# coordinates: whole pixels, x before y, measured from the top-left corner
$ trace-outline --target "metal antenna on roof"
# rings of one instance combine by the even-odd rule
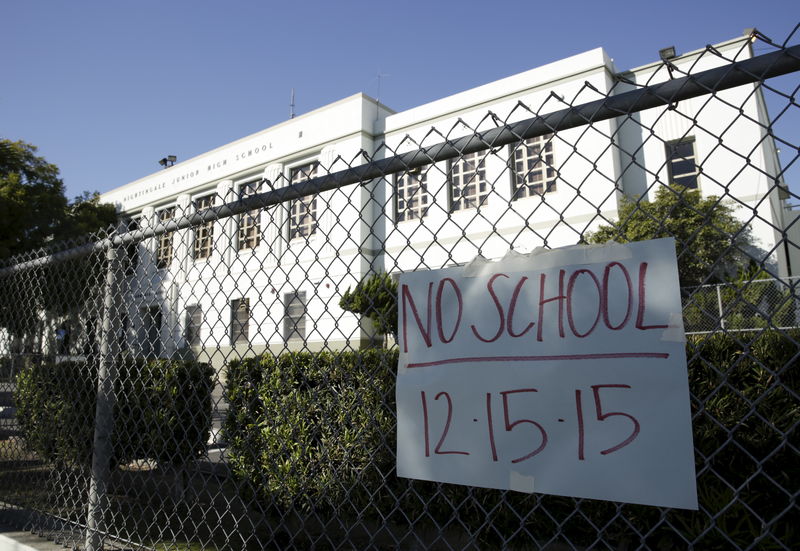
[[[295,116],[294,107],[295,109],[295,92],[294,88],[291,89],[290,104],[290,119],[293,119]]]
[[[392,75],[381,73],[379,67],[377,75],[377,95],[376,99],[377,103],[380,103],[381,87],[381,83],[382,77],[387,77]]]

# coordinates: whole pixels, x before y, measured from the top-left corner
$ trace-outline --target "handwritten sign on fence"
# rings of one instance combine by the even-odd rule
[[[508,257],[498,262],[403,274],[399,281],[398,299],[400,363],[397,381],[397,474],[402,477],[476,486],[692,509],[697,509],[688,384],[675,247],[672,238],[630,244],[566,248],[529,256]]]

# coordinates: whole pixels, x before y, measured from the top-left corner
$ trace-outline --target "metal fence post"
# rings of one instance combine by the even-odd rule
[[[721,285],[717,284],[716,287],[717,298],[719,315],[721,329],[725,329],[725,323],[721,293],[720,289]]]
[[[105,530],[104,516],[106,505],[107,486],[110,473],[110,463],[112,456],[112,443],[114,423],[113,412],[116,400],[115,385],[117,374],[117,367],[114,360],[115,328],[114,318],[118,315],[114,308],[114,297],[117,287],[117,276],[119,269],[119,263],[116,247],[110,243],[106,251],[107,267],[104,296],[97,388],[97,397],[91,479],[88,500],[85,547],[87,551],[98,551],[102,549]]]

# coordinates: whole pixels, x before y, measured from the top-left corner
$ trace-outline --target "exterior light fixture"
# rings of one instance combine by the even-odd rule
[[[165,169],[174,165],[177,159],[178,158],[174,155],[167,155],[169,156],[163,158],[159,160],[159,164],[165,168]]]
[[[661,60],[665,61],[677,57],[676,51],[674,46],[670,46],[659,50],[659,56]]]

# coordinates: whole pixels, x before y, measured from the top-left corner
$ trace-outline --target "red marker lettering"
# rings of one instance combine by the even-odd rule
[[[565,337],[563,319],[564,309],[563,304],[566,298],[564,291],[564,280],[565,270],[559,270],[559,286],[558,295],[545,299],[544,297],[546,276],[543,272],[540,276],[540,294],[538,315],[537,341],[543,341],[543,335],[544,305],[553,301],[558,301],[558,325],[559,335],[561,338]]]
[[[636,329],[645,330],[667,328],[668,324],[645,325],[644,323],[646,304],[646,284],[645,282],[648,263],[642,262],[639,269],[638,292],[638,297],[639,301],[636,322]]]
[[[427,311],[427,318],[426,327],[424,327],[407,284],[402,284],[402,297],[403,325],[402,329],[403,333],[403,342],[404,352],[408,352],[407,322],[408,318],[407,306],[409,305],[416,321],[422,337],[428,348],[432,346],[431,335],[431,301],[433,282],[430,282],[428,286]]]
[[[474,324],[470,326],[472,331],[477,338],[482,341],[488,343],[496,341],[501,335],[505,329],[506,324],[504,311],[501,303],[494,290],[493,285],[496,279],[500,277],[509,278],[506,274],[499,273],[492,276],[487,283],[487,288],[493,300],[499,316],[499,326],[497,331],[493,337],[489,338],[485,338],[479,334]]]
[[[463,299],[459,288],[455,281],[451,278],[444,278],[438,285],[436,296],[436,319],[439,338],[442,343],[448,343],[453,340],[459,328],[463,310]],[[443,331],[442,298],[445,282],[450,284],[454,291],[458,306],[457,313],[457,318],[450,337],[446,338]]]
[[[630,276],[625,266],[618,262],[610,262],[604,270],[602,288],[603,303],[601,307],[604,323],[610,330],[618,330],[624,327],[630,319],[633,302],[633,288]],[[627,308],[625,317],[622,322],[615,326],[611,323],[609,315],[609,306],[608,302],[609,290],[609,283],[611,268],[615,266],[618,267],[625,278],[628,292],[627,303]]]
[[[587,269],[581,269],[574,272],[569,279],[567,289],[566,310],[567,308],[567,318],[570,329],[575,336],[582,338],[591,334],[598,324],[603,307],[603,303],[607,301],[604,297],[600,287],[600,283],[594,273]],[[598,296],[598,307],[595,319],[591,326],[585,332],[580,333],[575,325],[573,315],[573,294],[576,281],[581,274],[588,274],[594,283]]]
[[[518,298],[524,284],[528,279],[527,275],[520,279],[513,292],[509,307],[508,320],[508,325],[507,329],[508,333],[511,337],[521,337],[534,327],[534,322],[530,322],[521,332],[517,333],[513,331],[513,319],[516,308]]]

